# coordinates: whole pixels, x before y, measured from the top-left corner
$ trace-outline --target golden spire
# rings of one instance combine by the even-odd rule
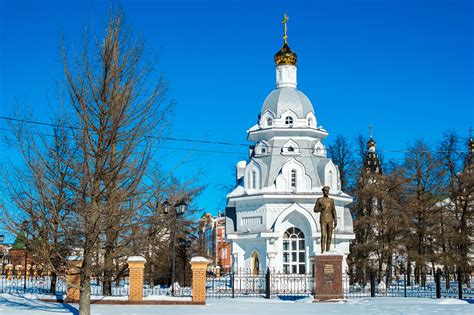
[[[376,144],[374,140],[373,139],[373,126],[371,125],[369,125],[370,134],[370,138],[368,142],[367,143],[368,148],[374,147],[375,149],[375,144]]]
[[[285,12],[284,15],[282,22],[284,25],[284,34],[283,38],[284,40],[284,44],[287,44],[287,37],[288,39],[287,32],[287,22],[289,18]]]
[[[287,22],[289,18],[285,12],[282,22],[284,25],[284,33],[283,37],[284,41],[283,47],[276,53],[274,59],[277,66],[282,65],[291,65],[296,66],[297,59],[297,55],[291,49],[288,45],[287,42]]]

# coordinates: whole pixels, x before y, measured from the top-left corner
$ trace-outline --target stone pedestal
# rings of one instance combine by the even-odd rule
[[[192,301],[196,303],[205,304],[206,300],[206,275],[208,263],[209,263],[207,259],[203,257],[193,257],[190,262],[193,276],[192,289]]]
[[[143,292],[144,270],[146,261],[144,257],[138,256],[132,256],[128,258],[127,262],[129,270],[129,302],[137,302],[143,300]]]
[[[338,254],[330,254],[324,254],[312,256],[311,259],[314,265],[315,285],[315,299],[319,301],[325,301],[333,299],[343,299],[342,264],[343,256]]]

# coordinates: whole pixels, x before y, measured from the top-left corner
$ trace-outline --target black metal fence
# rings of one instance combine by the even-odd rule
[[[472,289],[474,282],[470,287],[460,284],[458,281],[448,280],[449,287],[446,286],[446,280],[442,274],[438,272],[433,275],[424,275],[423,283],[416,283],[412,278],[409,283],[406,275],[402,275],[387,283],[385,281],[377,282],[374,274],[370,274],[369,282],[364,285],[356,283],[351,285],[349,276],[346,273],[343,277],[344,294],[345,298],[376,297],[409,297],[432,298],[445,298],[474,299],[474,290]]]
[[[207,297],[264,297],[268,298],[277,296],[283,299],[293,299],[308,296],[314,294],[314,276],[311,274],[290,274],[268,269],[266,272],[255,273],[249,269],[237,269],[220,276],[208,275],[206,285],[206,289]]]
[[[316,288],[314,274],[290,274],[279,271],[269,270],[257,274],[248,269],[236,269],[220,276],[211,274],[207,275],[206,289],[207,297],[257,297],[268,298],[277,297],[281,299],[293,300],[303,297],[314,296]],[[346,299],[369,297],[408,297],[431,298],[460,298],[474,301],[474,282],[471,286],[461,285],[452,279],[448,282],[440,272],[433,275],[424,275],[422,284],[418,284],[412,279],[408,283],[406,275],[402,275],[389,282],[377,282],[374,274],[370,275],[369,282],[363,285],[351,282],[348,273],[343,274],[343,292]]]

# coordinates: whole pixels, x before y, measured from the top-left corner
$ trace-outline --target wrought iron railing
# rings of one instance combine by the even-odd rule
[[[192,289],[189,287],[180,287],[179,285],[175,285],[174,291],[174,295],[172,294],[172,290],[170,286],[164,286],[160,285],[152,286],[148,284],[144,284],[143,293],[144,297],[155,296],[161,296],[172,297],[170,296],[179,297],[191,297],[192,295]]]
[[[351,283],[349,275],[345,274],[343,277],[344,295],[345,298],[378,297],[408,297],[431,298],[457,298],[474,299],[474,281],[470,285],[471,287],[462,286],[461,295],[460,293],[457,281],[451,281],[448,289],[445,280],[442,275],[425,275],[422,283],[417,283],[412,279],[408,283],[406,275],[402,275],[394,279],[388,283],[384,281],[378,282],[373,274],[369,276],[369,280],[366,284]]]
[[[129,292],[129,277],[125,277],[111,282],[111,296],[128,296]],[[97,296],[104,296],[103,280],[100,278],[92,278],[91,281],[91,295],[92,297]]]
[[[0,275],[0,293],[18,294],[21,293],[42,294],[46,294],[61,295],[66,293],[67,287],[66,280],[62,277],[57,277],[56,286],[52,288],[52,280],[53,280],[51,276],[33,277],[27,277],[26,282],[24,276],[16,277],[11,277],[4,275]]]
[[[278,296],[282,298],[296,297],[299,296],[301,297],[313,294],[314,290],[314,276],[310,274],[289,274],[274,270],[269,270],[257,273],[249,269],[242,268],[233,270],[226,274],[217,276],[211,274],[207,276],[206,287],[207,297],[266,297],[268,298]]]

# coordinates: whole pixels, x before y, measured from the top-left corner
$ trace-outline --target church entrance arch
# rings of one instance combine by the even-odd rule
[[[306,273],[306,256],[305,237],[303,231],[296,227],[291,227],[285,231],[283,241],[283,269],[284,273],[302,274]]]

